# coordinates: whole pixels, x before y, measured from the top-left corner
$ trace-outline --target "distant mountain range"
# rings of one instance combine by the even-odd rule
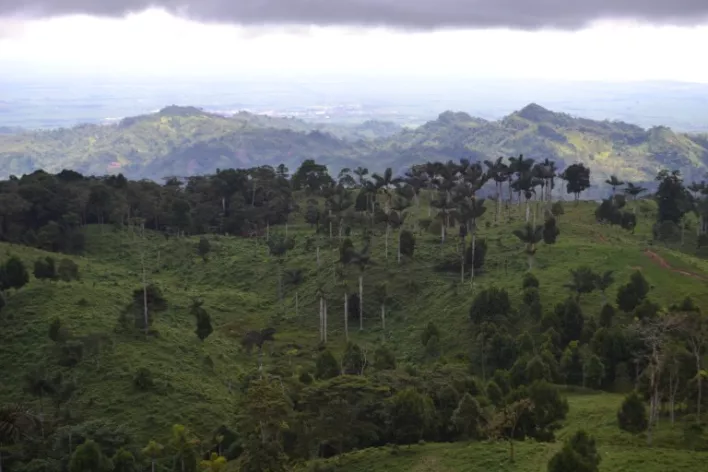
[[[81,125],[68,129],[33,131],[3,128],[0,132],[0,177],[23,174],[39,169],[55,172],[67,168],[90,174],[122,173],[133,178],[159,179],[168,176],[182,176],[212,172],[218,168],[285,164],[293,170],[305,159],[311,158],[328,165],[334,173],[344,167],[365,166],[374,171],[390,167],[400,173],[412,164],[428,161],[467,158],[478,160],[522,154],[533,159],[556,159],[559,169],[576,161],[591,166],[594,180],[599,181],[613,174],[621,178],[636,181],[651,181],[660,168],[680,169],[688,181],[703,178],[708,170],[708,135],[678,133],[661,126],[648,129],[618,121],[597,121],[554,112],[534,103],[497,121],[489,121],[460,112],[445,111],[435,120],[413,129],[386,122],[370,121],[355,125],[310,123],[297,119],[265,116],[243,112],[227,117],[188,107],[169,106],[157,113],[127,118],[113,125]]]

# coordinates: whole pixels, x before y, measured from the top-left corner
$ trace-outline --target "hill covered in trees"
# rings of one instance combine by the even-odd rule
[[[155,114],[124,119],[116,125],[83,125],[68,129],[20,132],[16,130],[0,133],[0,176],[19,175],[41,169],[53,172],[70,169],[89,174],[123,173],[127,177],[161,179],[165,177],[212,173],[221,168],[285,164],[293,169],[309,158],[328,165],[333,173],[360,165],[379,171],[389,166],[399,175],[413,164],[427,160],[443,161],[465,159],[476,161],[523,153],[534,159],[553,159],[563,168],[574,163],[583,163],[592,169],[598,183],[613,175],[634,181],[651,181],[660,168],[679,169],[690,180],[699,179],[708,168],[708,136],[677,133],[663,126],[647,129],[621,122],[596,121],[553,112],[533,103],[499,121],[486,121],[464,113],[444,112],[435,120],[415,129],[402,129],[393,124],[371,121],[357,125],[317,124],[294,119],[275,118],[243,112],[230,117],[209,114],[192,107],[168,107]]]
[[[576,164],[559,173],[555,162],[514,157],[477,164],[467,161],[420,163],[399,179],[391,169],[373,175],[361,167],[332,177],[324,166],[309,160],[292,173],[284,166],[235,169],[159,183],[116,176],[88,177],[69,170],[56,174],[40,172],[0,182],[0,364],[0,459],[4,471],[86,472],[131,471],[442,470],[657,471],[697,470],[707,460],[705,348],[708,343],[708,253],[708,188],[684,180],[679,172],[663,171],[656,174],[657,194],[615,177],[607,180],[614,192],[599,204],[580,200],[593,180],[588,168]],[[483,190],[494,199],[479,198]]]

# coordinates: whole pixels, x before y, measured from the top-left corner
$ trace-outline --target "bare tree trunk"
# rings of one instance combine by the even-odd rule
[[[317,266],[319,269],[320,265],[320,251],[319,242],[316,248],[316,258]]]
[[[385,306],[385,303],[382,303],[381,306],[381,313],[382,327],[384,331],[386,328]]]
[[[363,295],[363,275],[360,275],[359,278],[359,327],[360,331],[363,331],[363,306],[364,302]]]
[[[470,275],[470,282],[472,283],[474,279],[475,275],[474,261],[475,257],[476,245],[476,235],[474,232],[472,236],[471,254]]]
[[[345,337],[346,341],[349,341],[348,326],[348,297],[346,292],[345,291],[344,298],[344,323]]]
[[[328,322],[327,305],[327,301],[325,298],[324,303],[324,341],[326,344],[327,340]]]
[[[398,245],[397,260],[400,265],[401,262],[401,236],[402,230],[403,229],[399,228],[398,237]]]
[[[697,374],[697,412],[696,417],[699,424],[701,420],[702,392],[702,388],[701,363],[701,354],[700,350],[696,350],[694,355],[695,355]]]
[[[324,342],[324,308],[323,299],[320,295],[319,306],[319,324],[320,338],[320,342]]]
[[[141,253],[142,276],[143,290],[143,296],[144,314],[144,333],[147,338],[149,331],[149,318],[148,314],[147,291],[147,284],[145,263],[145,259],[144,255],[145,251],[144,245],[145,243],[144,224],[142,229],[143,233],[143,247]]]
[[[464,284],[465,268],[465,249],[466,244],[464,239],[462,239],[461,250],[461,273],[460,271],[461,278],[460,282]]]
[[[299,293],[300,292],[296,291],[295,296],[295,306],[296,318],[298,318],[299,308]]]
[[[288,224],[286,221],[285,226],[285,236],[287,239],[288,235]]]
[[[389,232],[390,226],[388,222],[386,226],[385,239],[385,256],[387,260],[388,258],[389,251],[388,248],[388,244]]]
[[[266,241],[269,241],[269,222],[267,222],[266,231]]]

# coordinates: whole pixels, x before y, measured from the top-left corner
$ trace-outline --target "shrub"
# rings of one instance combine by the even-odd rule
[[[597,472],[601,458],[597,451],[594,439],[583,430],[577,432],[566,442],[561,450],[552,457],[548,464],[548,472]]]
[[[479,324],[485,321],[494,321],[498,317],[505,317],[511,312],[511,304],[507,290],[491,287],[480,292],[475,298],[470,310],[470,317],[474,323]]]
[[[133,382],[135,387],[140,390],[145,391],[151,389],[154,385],[153,377],[151,371],[143,366],[142,368],[138,369],[134,377]]]
[[[324,350],[319,355],[316,362],[316,369],[315,376],[317,379],[324,380],[338,376],[340,373],[340,366],[333,354],[328,350]]]
[[[374,356],[374,368],[378,370],[394,370],[396,367],[396,361],[394,353],[386,346],[381,346],[376,349]]]
[[[522,283],[522,287],[523,289],[532,288],[538,288],[540,284],[539,283],[538,279],[534,274],[530,272],[526,272],[523,277]]]
[[[50,257],[46,257],[45,259],[38,259],[34,264],[34,269],[33,273],[36,278],[42,280],[52,280],[56,278],[56,267],[54,259]]]
[[[70,259],[65,258],[60,261],[57,271],[57,274],[60,279],[66,282],[74,280],[79,280],[79,268],[77,264]]]
[[[409,257],[413,257],[416,243],[415,238],[412,232],[408,230],[402,230],[400,236],[400,251],[402,255]]]
[[[636,434],[643,432],[648,428],[648,421],[646,407],[635,390],[625,398],[617,415],[619,427],[623,430]]]

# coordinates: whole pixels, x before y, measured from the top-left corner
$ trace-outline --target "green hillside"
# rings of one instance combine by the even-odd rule
[[[277,266],[263,241],[216,236],[210,238],[212,249],[205,263],[196,252],[198,238],[147,238],[149,281],[160,286],[170,306],[156,317],[154,326],[159,336],[151,338],[114,333],[120,311],[129,303],[131,291],[141,286],[140,249],[142,242],[129,232],[97,226],[87,228],[87,251],[84,257],[73,257],[81,270],[81,281],[68,283],[32,280],[29,285],[9,296],[2,317],[2,346],[0,360],[5,367],[0,392],[2,402],[29,400],[22,388],[25,375],[41,364],[63,371],[80,386],[69,403],[71,415],[82,420],[99,418],[108,424],[121,425],[139,445],[154,437],[165,440],[173,423],[187,424],[201,437],[207,437],[218,425],[235,423],[243,380],[255,372],[257,357],[243,353],[239,340],[246,332],[272,326],[277,329],[276,342],[266,348],[265,365],[274,371],[311,369],[318,352],[316,285],[321,280],[331,298],[328,346],[336,352],[344,350],[342,283],[334,280],[333,264],[339,257],[334,242],[331,250],[322,250],[323,270],[318,277],[312,254],[301,245],[287,255],[287,266],[305,267],[305,282],[298,290],[298,315],[294,310],[294,290],[288,289],[282,308],[277,301]],[[371,351],[385,338],[401,364],[430,364],[420,343],[421,331],[433,320],[444,340],[440,367],[470,354],[472,334],[468,310],[476,293],[491,285],[509,289],[515,307],[521,305],[521,277],[525,270],[523,248],[510,233],[517,223],[482,229],[480,236],[492,242],[485,269],[472,286],[458,283],[458,276],[439,274],[430,269],[440,257],[439,240],[433,235],[419,234],[415,258],[398,265],[392,255],[386,260],[380,233],[372,250],[376,265],[367,270],[363,292],[372,293],[380,282],[387,281],[391,295],[386,331],[382,331],[376,301],[366,302],[363,333],[352,320],[350,339]],[[567,296],[559,287],[569,279],[568,270],[586,264],[598,271],[614,270],[618,281],[625,280],[639,268],[653,286],[652,299],[666,306],[688,295],[708,310],[708,262],[672,250],[649,247],[646,223],[633,236],[614,228],[598,226],[593,220],[593,205],[568,206],[560,225],[561,235],[556,246],[540,248],[534,272],[540,281],[543,304],[550,307]],[[702,463],[707,456],[684,449],[679,431],[665,424],[656,447],[646,448],[644,441],[618,431],[615,416],[622,395],[570,395],[570,412],[559,439],[582,427],[598,438],[605,471],[636,470],[676,471]],[[506,463],[506,446],[483,443],[418,446],[393,454],[387,450],[354,452],[336,460],[343,471],[410,470],[541,470],[558,445],[518,444],[518,466]],[[47,336],[48,326],[56,316],[76,338],[107,337],[97,354],[90,353],[76,368],[56,367],[57,350]],[[214,333],[203,343],[194,335],[194,319],[188,310],[193,296],[202,298],[214,325]],[[29,266],[46,252],[1,244],[1,254],[19,254]],[[148,368],[155,382],[154,389],[142,393],[133,384],[139,368]],[[599,316],[600,295],[596,293],[582,301],[587,316]],[[288,229],[301,242],[312,232],[297,219]],[[645,251],[652,250],[691,277],[660,266]],[[352,290],[356,285],[355,270],[346,276]],[[284,227],[272,227],[270,231],[283,233]],[[454,242],[449,242],[446,250],[453,251]],[[614,299],[615,286],[608,295]]]
[[[360,125],[312,124],[293,119],[267,117],[243,112],[228,118],[203,112],[193,107],[168,107],[156,114],[127,118],[114,125],[83,125],[70,129],[0,134],[0,175],[19,175],[39,169],[56,172],[68,167],[84,173],[100,175],[121,172],[130,177],[159,179],[172,175],[190,175],[213,172],[219,168],[285,164],[296,168],[305,158],[328,164],[335,173],[342,168],[363,165],[375,170],[391,167],[400,173],[418,161],[468,158],[481,160],[523,153],[535,159],[551,158],[565,165],[581,162],[591,167],[598,182],[611,175],[638,181],[651,180],[660,168],[680,169],[690,180],[700,179],[708,168],[708,137],[676,133],[663,126],[647,130],[623,122],[596,121],[553,112],[533,104],[496,122],[473,118],[465,113],[444,112],[437,119],[417,128],[401,130],[393,124],[370,121]]]
[[[703,425],[708,407],[708,375],[703,375],[708,332],[708,268],[705,185],[686,188],[679,174],[661,173],[658,194],[626,200],[620,192],[603,202],[553,201],[542,187],[534,198],[485,200],[474,195],[497,171],[463,163],[428,163],[400,182],[391,173],[342,177],[338,185],[313,161],[289,176],[286,169],[228,169],[212,175],[159,184],[116,177],[94,178],[67,171],[53,176],[43,172],[0,182],[0,366],[0,456],[5,472],[110,472],[219,470],[218,464],[198,462],[213,453],[228,460],[225,471],[542,471],[579,429],[596,440],[601,471],[667,472],[698,469],[708,457],[708,433]],[[531,172],[541,176],[547,164],[511,159],[510,187],[522,189]],[[636,400],[636,409],[620,427],[617,414],[627,398]],[[150,439],[166,446],[151,465]],[[641,397],[625,397],[636,388]]]

